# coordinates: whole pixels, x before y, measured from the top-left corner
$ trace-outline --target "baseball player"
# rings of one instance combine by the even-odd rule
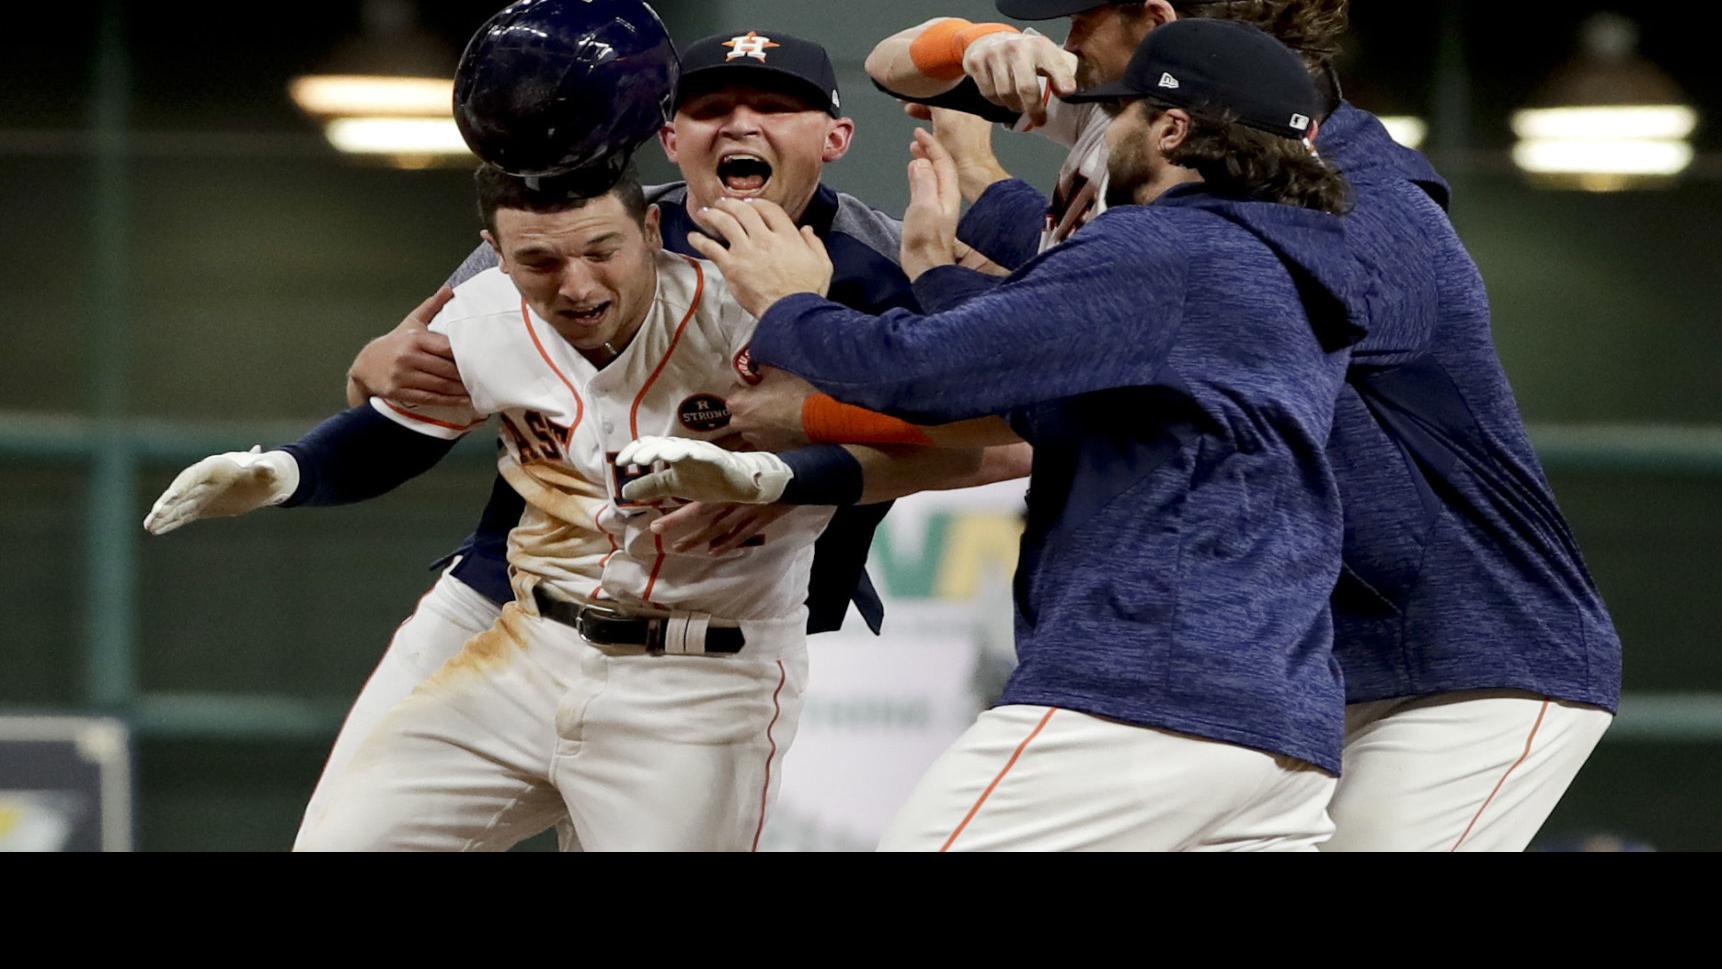
[[[791,38],[771,39],[754,32],[732,38],[714,38],[690,48],[689,95],[696,105],[726,96],[732,102],[723,113],[700,112],[720,130],[718,138],[765,142],[790,171],[780,182],[792,191],[799,184],[816,191],[807,204],[810,220],[829,236],[846,241],[882,225],[894,235],[895,226],[858,209],[853,200],[817,186],[817,163],[847,147],[848,121],[836,117],[836,97],[828,59],[818,47]],[[481,526],[477,554],[462,557],[423,600],[401,629],[349,716],[307,814],[308,831],[329,805],[330,793],[361,742],[399,700],[438,669],[466,640],[487,630],[498,614],[498,603],[512,597],[501,558],[504,537],[520,516],[521,501],[502,479]],[[423,462],[401,462],[377,448],[342,448],[355,431],[350,421],[336,420],[288,451],[302,462],[339,467],[329,478],[360,479],[358,493],[347,495],[338,487],[296,495],[289,503],[352,500],[381,492],[384,482],[404,469],[422,470]],[[563,140],[535,136],[545,126],[540,117],[508,117],[506,126],[496,122],[512,108],[492,109],[485,119],[459,115],[481,152],[544,168],[567,163],[577,154]],[[892,481],[875,481],[867,500],[878,501],[931,486],[950,486],[1020,473],[993,469],[970,455],[954,453],[928,456]],[[886,308],[907,295],[907,281],[873,249],[856,244],[843,251],[837,244],[845,297],[860,304]],[[494,64],[505,52],[484,49],[477,39],[462,63],[462,81],[457,88],[463,112],[485,95],[485,85],[474,80],[473,65]],[[791,55],[773,60],[771,72],[746,73],[724,68],[724,52],[739,46],[749,50],[761,43]],[[523,15],[539,18],[538,31],[572,38],[566,46],[579,50],[579,23],[557,22],[554,4],[542,4]],[[664,233],[674,240],[687,230],[674,220],[686,218],[674,186],[658,191]],[[732,551],[776,516],[769,516],[745,534],[730,534],[712,543],[720,553]],[[762,116],[799,125],[800,129],[760,132],[756,126]],[[744,383],[756,382],[758,377],[738,354],[730,362]],[[414,316],[432,317],[448,298],[447,293],[421,307]],[[872,529],[869,521],[850,575],[851,588]],[[809,115],[824,117],[827,128],[807,137]],[[518,136],[493,145],[482,140],[505,128]],[[702,420],[721,422],[726,418],[719,399]],[[830,91],[824,107],[810,111],[806,99]],[[464,386],[451,387],[459,396],[443,393],[437,403],[464,400]],[[504,72],[504,83],[517,83],[523,71]],[[803,176],[810,153],[815,162],[811,182]],[[726,159],[711,157],[710,169],[719,168]],[[366,458],[385,467],[366,470]],[[155,519],[158,528],[172,525],[167,519]],[[451,369],[443,378],[460,376]]]
[[[805,679],[806,589],[815,540],[832,514],[826,496],[797,489],[793,469],[800,457],[737,456],[793,507],[744,547],[722,555],[676,555],[652,527],[671,507],[625,500],[632,442],[648,434],[715,440],[724,435],[723,398],[744,382],[734,363],[754,325],[707,263],[662,250],[658,214],[629,177],[597,199],[565,194],[549,179],[529,182],[486,165],[477,176],[481,206],[502,263],[458,287],[432,325],[449,340],[471,403],[461,408],[410,407],[379,398],[337,420],[351,426],[333,444],[209,458],[183,473],[153,509],[148,528],[165,532],[193,519],[282,503],[322,503],[356,496],[354,470],[371,461],[409,469],[427,466],[492,414],[501,418],[501,476],[526,500],[523,516],[508,536],[510,577],[516,597],[495,623],[382,718],[328,783],[326,802],[300,833],[301,849],[501,849],[567,816],[583,849],[741,849],[756,847],[797,724]]]
[[[1192,20],[1155,32],[1118,83],[1074,95],[1123,108],[1108,132],[1113,207],[990,292],[921,317],[903,310],[869,317],[817,296],[823,272],[816,247],[749,206],[719,203],[727,249],[699,240],[759,322],[753,354],[861,405],[927,423],[1002,414],[1034,450],[1027,528],[1016,585],[1018,666],[1003,697],[935,764],[890,828],[882,847],[893,849],[1067,849],[1310,850],[1332,832],[1326,809],[1340,764],[1344,694],[1332,653],[1329,594],[1340,567],[1342,515],[1323,448],[1363,305],[1339,218],[1345,183],[1312,153],[1306,138],[1320,98],[1297,56],[1260,31],[1241,25]],[[904,267],[932,300],[955,267],[953,168],[929,156],[911,163],[913,204],[905,222]],[[643,443],[641,453],[675,463],[624,489],[633,498],[690,491],[686,480],[731,460],[714,448]],[[1162,76],[1180,83],[1158,94]]]
[[[1324,90],[1319,140],[1322,155],[1346,174],[1356,193],[1348,228],[1375,281],[1368,336],[1356,347],[1329,448],[1346,510],[1345,566],[1334,595],[1335,651],[1345,671],[1348,705],[1344,771],[1332,809],[1338,829],[1327,850],[1522,850],[1539,829],[1610,723],[1620,690],[1620,644],[1607,611],[1533,451],[1491,338],[1487,296],[1477,269],[1445,216],[1449,187],[1420,154],[1395,144],[1374,117],[1343,100],[1331,65],[1347,21],[1345,0],[1274,0],[1116,4],[1077,0],[999,0],[999,10],[1018,19],[1072,19],[1066,47],[998,25],[944,27],[944,48],[925,39],[946,20],[932,22],[881,43],[867,63],[878,84],[945,104],[1025,115],[1024,127],[1039,113],[1025,95],[1033,77],[1046,79],[1048,119],[1059,118],[1073,73],[1103,81],[1117,76],[1115,40],[1188,17],[1236,19],[1266,27],[1300,52]],[[1020,180],[982,180],[961,235],[1003,265],[1018,267],[1035,253],[1047,222],[1061,224],[1062,187],[1051,203]],[[1078,144],[1065,168],[1067,174],[1102,149]],[[983,158],[965,169],[1003,176]]]

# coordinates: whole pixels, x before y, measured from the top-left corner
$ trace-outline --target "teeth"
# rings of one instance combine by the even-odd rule
[[[749,153],[737,153],[724,156],[722,161],[747,160],[765,163],[764,159],[757,155]]]

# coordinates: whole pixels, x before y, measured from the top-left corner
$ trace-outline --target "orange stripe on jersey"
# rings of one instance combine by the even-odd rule
[[[638,412],[645,398],[673,355],[686,328],[697,312],[703,297],[705,282],[703,269],[695,259],[682,256],[696,272],[696,292],[688,310],[678,325],[670,343],[659,363],[644,384],[634,400],[630,414],[630,432],[633,438],[639,439]],[[651,604],[651,597],[667,558],[661,536],[654,536],[654,542],[658,555],[642,598],[642,603]]]
[[[584,404],[583,400],[571,381],[557,366],[545,349],[532,324],[528,305],[524,297],[521,302],[521,311],[524,324],[535,347],[544,361],[569,390],[573,396],[577,406],[576,417],[564,437],[563,445],[565,449],[570,446],[574,433],[584,416]]]
[[[663,541],[661,536],[654,535],[654,544],[658,554],[655,564],[642,597],[642,602],[646,604],[652,604],[651,597],[657,581],[665,564],[667,556],[663,546]]]
[[[619,549],[618,545],[613,535],[610,534],[599,525],[595,515],[593,524],[603,532],[611,547],[610,552],[606,554],[599,564],[600,575],[609,561]],[[588,597],[596,600],[602,597],[603,589],[601,582]]]
[[[419,414],[403,408],[383,398],[378,398],[393,411],[412,420],[463,433],[482,424],[483,420],[463,425],[456,424],[439,420]]]
[[[672,356],[687,326],[699,308],[702,299],[705,282],[703,270],[697,261],[686,256],[682,256],[696,271],[696,292],[689,309],[677,328],[670,344],[659,364],[649,377],[636,397],[630,415],[630,432],[635,439],[639,438],[638,421],[638,411],[646,396]]]

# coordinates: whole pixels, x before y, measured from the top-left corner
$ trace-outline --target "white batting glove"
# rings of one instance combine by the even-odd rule
[[[778,456],[767,452],[732,452],[706,441],[668,437],[646,437],[633,442],[619,454],[616,462],[619,467],[668,464],[666,469],[656,470],[623,486],[622,498],[633,503],[673,497],[696,501],[753,504],[774,504],[793,477],[793,471]]]
[[[246,452],[229,452],[205,458],[181,472],[157,500],[143,523],[146,530],[157,535],[168,533],[192,521],[205,518],[236,516],[264,506],[276,505],[287,500],[297,488],[301,476],[296,461],[285,451],[262,452],[259,445]]]

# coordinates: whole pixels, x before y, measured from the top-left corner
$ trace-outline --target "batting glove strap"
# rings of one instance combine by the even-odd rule
[[[779,503],[801,505],[853,505],[860,501],[864,483],[862,464],[845,448],[838,445],[819,445],[783,453],[778,456],[792,474],[779,499]]]

